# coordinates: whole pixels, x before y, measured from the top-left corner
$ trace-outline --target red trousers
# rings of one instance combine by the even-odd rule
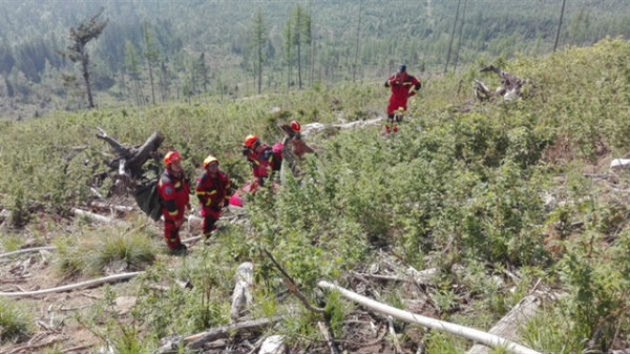
[[[179,229],[175,221],[165,220],[164,225],[164,235],[168,248],[172,250],[177,250],[181,245],[181,241],[179,235]]]
[[[203,232],[206,238],[210,236],[211,232],[215,229],[215,224],[221,216],[222,214],[220,210],[219,211],[209,208],[204,208],[202,211],[202,216],[204,217],[203,226]]]

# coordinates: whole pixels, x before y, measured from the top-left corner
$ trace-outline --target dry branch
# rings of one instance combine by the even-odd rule
[[[318,321],[317,324],[319,329],[322,334],[323,335],[331,354],[339,354],[339,350],[334,340],[333,334],[331,328],[326,323],[322,321]]]
[[[92,287],[98,286],[104,284],[118,282],[130,279],[145,272],[139,271],[141,272],[133,272],[117,274],[109,276],[76,283],[58,287],[32,291],[18,292],[0,292],[0,296],[13,297],[23,297],[47,294],[52,293],[69,291]]]
[[[200,348],[206,343],[220,339],[227,338],[235,334],[242,334],[242,332],[252,332],[259,331],[264,328],[272,325],[281,320],[283,317],[275,317],[271,318],[266,318],[243,322],[233,324],[216,328],[189,336],[182,338],[180,342],[170,342],[163,346],[157,351],[160,353],[166,353],[178,348],[180,344],[183,344],[191,349]]]
[[[281,273],[283,275],[283,279],[289,291],[297,297],[303,304],[307,309],[313,312],[321,314],[325,313],[325,309],[315,307],[311,305],[305,295],[300,291],[295,282],[283,268],[275,259],[270,252],[263,248],[264,253],[269,257],[272,262]]]
[[[37,247],[18,250],[2,254],[0,254],[0,259],[3,258],[15,256],[22,254],[35,252],[44,251],[51,251],[56,250],[56,247],[52,246],[45,246],[43,247]]]
[[[524,346],[504,338],[475,329],[427,317],[398,309],[388,305],[380,303],[351,291],[328,282],[324,281],[319,281],[318,286],[326,289],[339,291],[342,296],[370,309],[410,323],[415,323],[433,329],[440,330],[478,342],[489,346],[493,348],[505,348],[511,352],[517,354],[540,354],[540,353]]]

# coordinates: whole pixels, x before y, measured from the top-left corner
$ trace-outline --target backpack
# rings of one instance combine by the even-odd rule
[[[284,144],[280,143],[276,143],[272,148],[273,156],[271,167],[273,171],[279,171],[281,168],[283,157]]]
[[[153,180],[149,180],[139,185],[134,192],[134,197],[140,209],[152,219],[156,221],[160,220],[162,213],[162,204],[158,188],[158,179]]]

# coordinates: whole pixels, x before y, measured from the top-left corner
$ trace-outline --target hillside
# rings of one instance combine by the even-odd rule
[[[43,289],[126,272],[145,271],[127,281],[81,290],[16,298],[0,297],[0,352],[89,353],[108,348],[117,353],[153,352],[165,342],[229,324],[232,291],[237,267],[245,261],[254,264],[252,306],[241,320],[283,318],[272,327],[205,342],[201,352],[256,353],[259,339],[278,333],[292,353],[331,353],[319,322],[328,327],[339,349],[354,353],[392,352],[461,353],[473,346],[470,340],[377,314],[316,285],[326,279],[373,299],[426,316],[487,331],[521,300],[536,297],[539,311],[518,327],[518,343],[544,353],[612,352],[630,347],[629,297],[630,239],[627,170],[610,170],[610,161],[630,152],[630,43],[621,39],[601,41],[589,48],[572,48],[547,56],[494,61],[502,69],[527,80],[522,100],[477,102],[471,90],[474,78],[496,88],[499,76],[479,73],[480,66],[469,66],[459,74],[425,78],[420,95],[412,100],[407,120],[396,138],[384,138],[381,126],[353,130],[327,131],[306,137],[318,152],[305,161],[301,180],[290,178],[277,193],[261,192],[243,210],[228,212],[217,235],[207,243],[197,242],[185,258],[166,254],[160,224],[151,221],[139,211],[104,213],[120,222],[104,224],[73,216],[72,207],[96,210],[94,188],[112,204],[134,206],[132,198],[112,194],[112,180],[102,178],[113,155],[108,146],[95,137],[98,126],[127,146],[139,145],[155,130],[167,137],[159,151],[176,148],[186,156],[184,166],[190,177],[199,177],[201,161],[209,153],[215,154],[238,188],[249,179],[249,172],[239,147],[248,133],[257,132],[269,143],[282,137],[277,125],[295,119],[308,123],[336,124],[378,117],[386,106],[388,91],[379,83],[341,83],[282,94],[268,94],[242,99],[204,97],[181,103],[61,113],[33,121],[0,123],[0,207],[2,218],[0,294]],[[291,290],[265,250],[270,251],[312,306],[325,308],[324,316],[308,309]],[[39,246],[55,246],[41,251],[4,257],[7,252]],[[182,238],[198,236],[198,225],[191,224]],[[427,272],[434,276],[422,279],[410,269]]]
[[[630,38],[630,3],[624,0],[574,0],[567,3],[561,17],[562,0],[547,1],[529,0],[387,1],[362,0],[293,2],[281,1],[188,1],[184,2],[103,0],[99,1],[68,0],[64,1],[1,0],[0,8],[0,119],[28,119],[40,117],[54,110],[78,110],[88,107],[80,64],[71,62],[66,52],[71,43],[69,32],[102,10],[101,19],[108,22],[102,33],[86,45],[96,105],[102,108],[135,105],[143,106],[189,98],[212,96],[243,97],[258,93],[277,93],[298,88],[352,81],[380,81],[404,61],[413,72],[453,72],[459,67],[498,57],[510,58],[520,55],[539,55],[551,53],[555,47],[588,46],[608,36]],[[557,44],[555,38],[562,19]]]

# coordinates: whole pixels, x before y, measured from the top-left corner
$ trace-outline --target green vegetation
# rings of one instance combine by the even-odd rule
[[[602,176],[611,156],[622,156],[630,150],[630,61],[630,43],[607,39],[589,48],[573,48],[542,58],[497,59],[493,64],[528,81],[525,98],[516,102],[474,103],[465,88],[477,77],[496,87],[499,78],[478,75],[481,62],[461,73],[425,81],[425,88],[411,104],[408,117],[396,139],[384,139],[381,127],[308,136],[308,143],[318,147],[318,155],[306,158],[302,180],[290,179],[275,196],[263,191],[247,204],[248,226],[234,224],[221,231],[212,245],[193,252],[175,269],[155,256],[154,242],[162,239],[141,227],[126,233],[116,229],[83,227],[84,232],[59,243],[59,259],[66,274],[86,270],[98,271],[118,260],[135,267],[145,267],[131,324],[119,328],[124,340],[120,345],[132,351],[140,338],[147,347],[155,347],[162,336],[187,334],[229,322],[229,299],[235,269],[243,260],[255,263],[256,286],[253,315],[286,315],[282,330],[297,348],[319,337],[314,315],[278,295],[286,289],[278,272],[260,250],[269,249],[312,302],[324,301],[337,336],[344,310],[337,295],[318,295],[315,284],[319,279],[333,279],[343,285],[349,272],[375,260],[377,250],[386,249],[401,262],[419,269],[436,267],[443,270],[435,290],[435,310],[441,318],[482,328],[490,326],[533,288],[555,288],[565,296],[543,308],[543,313],[522,330],[524,343],[543,352],[571,353],[597,349],[604,351],[626,345],[630,332],[627,310],[630,306],[630,232],[627,202],[612,189],[630,186],[628,175],[616,174],[614,187]],[[125,144],[138,144],[157,129],[167,135],[163,148],[177,148],[184,154],[186,171],[197,177],[202,159],[210,152],[217,156],[238,185],[249,179],[249,171],[238,149],[245,134],[259,132],[268,143],[282,136],[276,126],[295,117],[303,123],[316,122],[329,123],[373,117],[385,107],[387,91],[378,84],[319,85],[289,94],[260,96],[239,100],[211,98],[151,107],[60,114],[29,122],[5,122],[0,125],[0,194],[0,204],[32,221],[36,212],[66,214],[70,207],[88,202],[93,184],[107,194],[110,183],[93,178],[104,170],[106,146],[94,137],[98,125]],[[428,353],[461,352],[470,343],[434,331],[424,339]],[[508,288],[495,281],[509,272],[520,280]],[[398,293],[385,293],[383,299],[404,307]],[[177,280],[190,280],[195,286],[191,291],[174,285]],[[167,284],[167,290],[154,288],[153,284]],[[464,273],[454,271],[454,265],[463,267]]]
[[[119,228],[107,227],[86,227],[78,234],[61,238],[56,241],[58,250],[57,267],[61,275],[70,276],[84,274],[100,274],[109,268],[116,272],[141,270],[155,261],[157,250],[157,243],[151,238],[158,238],[148,233],[142,229],[133,229],[128,232]]]
[[[2,298],[0,298],[0,343],[4,343],[13,340],[20,341],[29,337],[34,332],[33,321],[29,313],[18,304],[13,301]]]

